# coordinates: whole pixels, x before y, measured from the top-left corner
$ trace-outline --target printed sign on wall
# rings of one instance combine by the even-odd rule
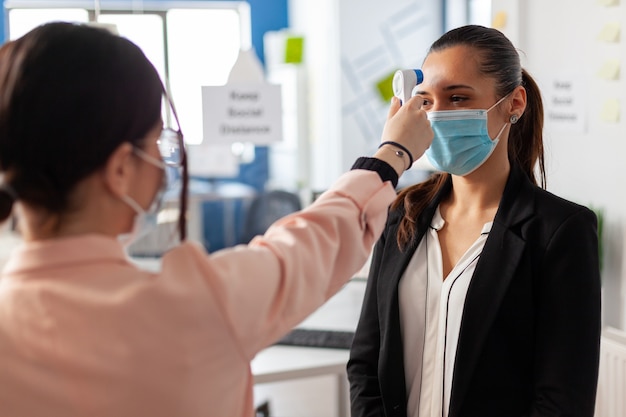
[[[223,86],[202,86],[203,117],[203,143],[226,144],[240,142],[260,145],[273,143],[282,140],[282,102],[280,86],[266,83],[230,83]]]
[[[554,131],[558,131],[576,133],[584,133],[587,127],[585,105],[585,96],[580,83],[580,78],[564,76],[552,77],[544,87],[544,101],[546,121]]]

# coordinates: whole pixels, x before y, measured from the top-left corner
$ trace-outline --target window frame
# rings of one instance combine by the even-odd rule
[[[87,10],[90,21],[95,21],[97,4],[100,12],[137,13],[151,13],[164,15],[169,9],[231,9],[237,11],[242,18],[241,32],[242,48],[249,48],[251,44],[251,27],[250,6],[248,2],[239,0],[225,1],[202,0],[194,1],[181,1],[165,0],[161,1],[111,0],[103,0],[98,2],[90,0],[5,0],[3,5],[6,12],[12,9],[70,9],[79,8]],[[9,22],[8,13],[5,13],[5,36],[8,35]]]
[[[164,29],[163,33],[165,38],[167,31],[167,22],[166,15],[168,10],[173,9],[230,9],[236,11],[239,15],[242,23],[240,29],[241,49],[249,49],[252,45],[250,6],[248,2],[235,0],[231,1],[214,1],[210,0],[200,1],[175,1],[169,0],[157,1],[109,0],[99,2],[99,13],[105,12],[109,14],[147,13],[160,15],[163,19]],[[89,0],[4,0],[5,13],[5,38],[8,39],[10,27],[9,14],[12,9],[85,9],[88,14],[89,21],[96,21],[96,2]],[[166,72],[167,70],[167,42],[165,42]]]
[[[172,77],[170,61],[171,56],[168,43],[168,22],[167,15],[170,10],[217,9],[232,10],[238,14],[240,23],[239,28],[240,50],[245,50],[252,47],[250,3],[241,0],[225,1],[200,0],[196,1],[175,1],[171,0],[155,1],[119,0],[103,0],[99,1],[89,0],[5,0],[4,4],[5,14],[5,39],[10,39],[10,14],[12,10],[57,9],[82,9],[86,11],[89,23],[97,21],[98,15],[112,15],[116,14],[125,15],[135,14],[146,15],[155,15],[160,17],[162,23],[163,47],[163,81],[167,90],[171,94],[170,84]],[[170,124],[171,116],[166,108],[164,115],[166,122]],[[178,97],[174,94],[174,100]]]
[[[475,15],[476,12],[480,11],[484,13],[485,5],[489,5],[491,10],[493,1],[489,0],[443,0],[442,2],[443,14],[442,12],[444,33],[454,28],[468,24],[481,24],[486,26],[490,26],[490,17],[487,22],[484,15]],[[491,13],[490,9],[487,14]]]

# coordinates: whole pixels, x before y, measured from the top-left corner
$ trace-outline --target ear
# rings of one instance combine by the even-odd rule
[[[508,109],[508,116],[516,115],[520,119],[525,110],[527,102],[527,96],[525,88],[522,86],[518,86],[511,94],[511,99],[509,100],[510,106]]]
[[[113,195],[118,196],[126,195],[130,186],[130,181],[134,175],[135,167],[132,153],[133,151],[132,146],[129,142],[124,142],[117,147],[109,157],[106,163],[102,173],[105,186]]]

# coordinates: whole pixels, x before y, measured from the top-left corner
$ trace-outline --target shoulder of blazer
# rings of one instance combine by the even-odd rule
[[[536,207],[548,221],[553,220],[563,219],[581,211],[591,211],[588,207],[571,201],[553,194],[546,190],[537,187],[536,194]]]
[[[528,177],[517,166],[512,166],[511,171],[494,223],[505,226],[510,229],[516,225],[532,217],[536,220],[546,224],[558,225],[571,216],[581,211],[590,211],[588,208],[555,195],[532,183]]]

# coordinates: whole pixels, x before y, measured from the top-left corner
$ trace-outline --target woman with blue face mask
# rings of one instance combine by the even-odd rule
[[[530,75],[521,67],[518,52],[499,30],[468,25],[449,31],[433,44],[422,66],[424,81],[415,88],[431,123],[435,138],[425,154],[437,171],[430,179],[402,190],[394,203],[385,230],[374,250],[365,297],[348,364],[352,417],[478,417],[566,416],[593,417],[598,368],[600,328],[600,287],[596,217],[591,210],[546,192],[542,137],[543,113],[540,92]]]
[[[50,23],[0,47],[0,221],[15,217],[23,242],[11,255],[0,276],[0,415],[15,417],[49,416],[252,417],[254,380],[249,363],[257,353],[278,340],[335,293],[361,268],[384,226],[399,176],[425,151],[432,139],[432,130],[417,97],[403,106],[392,106],[384,130],[385,142],[372,157],[363,157],[313,204],[276,222],[265,234],[244,245],[208,254],[202,246],[186,241],[186,153],[180,126],[168,127],[161,118],[163,101],[177,117],[156,70],[136,45],[99,28],[65,23]],[[143,271],[128,258],[124,247],[150,225],[167,178],[180,181],[179,243],[163,255],[159,271]]]

